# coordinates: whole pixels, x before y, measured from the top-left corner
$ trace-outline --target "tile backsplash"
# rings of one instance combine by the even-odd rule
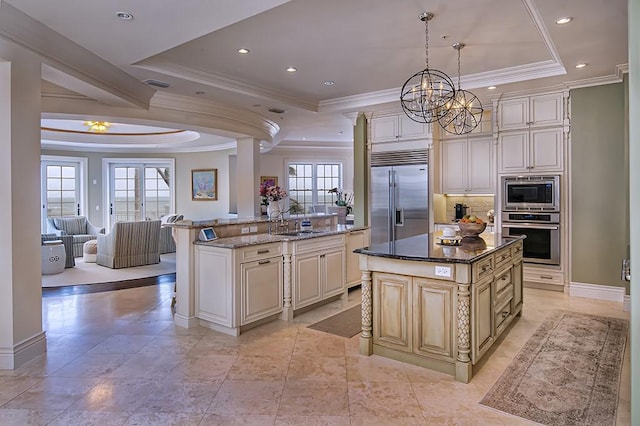
[[[494,209],[494,196],[444,196],[445,200],[445,207],[446,223],[455,219],[455,204],[460,203],[468,205],[467,214],[481,217],[484,221],[488,221],[487,212],[490,210]]]

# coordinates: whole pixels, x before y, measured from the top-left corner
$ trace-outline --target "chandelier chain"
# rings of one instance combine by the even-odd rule
[[[430,18],[426,16],[424,20],[425,24],[425,55],[426,61],[425,59],[426,64],[426,68],[429,69],[429,48],[428,50],[429,44],[429,40],[428,23]]]
[[[458,90],[460,90],[461,86],[460,82],[461,78],[461,62],[460,55],[461,57],[460,49],[457,49],[457,63],[458,81]]]

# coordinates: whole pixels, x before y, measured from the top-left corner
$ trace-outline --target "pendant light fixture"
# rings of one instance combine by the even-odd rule
[[[458,73],[458,86],[451,101],[445,105],[445,114],[441,115],[438,120],[442,128],[449,133],[460,135],[469,133],[475,129],[479,124],[482,118],[483,110],[481,103],[477,97],[471,92],[461,89],[460,84],[460,51],[466,44],[458,42],[452,46],[458,53],[457,69]]]
[[[401,91],[401,101],[402,109],[409,118],[417,122],[424,123],[432,123],[437,121],[447,113],[445,106],[452,103],[455,92],[454,84],[449,76],[441,71],[429,68],[429,41],[428,22],[434,17],[433,13],[425,12],[419,15],[419,19],[425,23],[425,45],[426,67],[409,78],[404,84]]]

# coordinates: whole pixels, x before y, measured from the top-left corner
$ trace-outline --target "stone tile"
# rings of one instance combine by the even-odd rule
[[[110,374],[125,363],[129,356],[125,354],[89,354],[87,353],[75,359],[53,374],[60,377],[103,377]]]
[[[230,415],[206,414],[203,418],[199,426],[270,426],[275,424],[275,415]]]
[[[154,338],[152,336],[144,335],[123,335],[119,334],[117,335],[113,335],[91,349],[88,353],[92,354],[96,354],[100,353],[105,354],[130,354],[137,353]]]
[[[293,353],[296,355],[308,354],[330,356],[337,357],[345,355],[345,338],[309,329],[301,329],[297,337]]]
[[[282,356],[280,357],[272,356],[242,355],[236,359],[227,376],[228,379],[233,380],[268,381],[268,380],[279,381],[284,380],[287,375],[289,364],[289,356]]]
[[[180,363],[169,373],[167,377],[179,380],[221,380],[225,378],[234,362],[236,358],[235,356],[205,355],[199,356],[188,356],[184,361]]]
[[[296,426],[300,425],[311,426],[350,426],[350,420],[349,416],[309,416],[287,415],[283,416],[278,416],[275,422],[275,426]]]
[[[24,409],[10,409],[0,408],[0,425],[7,426],[39,426],[48,424],[58,416],[61,415],[62,411],[44,411]]]
[[[292,355],[287,375],[287,380],[291,381],[296,380],[317,380],[340,381],[346,382],[346,362],[344,357],[334,357],[307,355]]]
[[[80,411],[66,411],[46,426],[115,426],[126,425],[130,414],[115,412],[98,412],[90,411],[86,412]]]
[[[150,395],[138,409],[141,412],[148,412],[195,413],[204,414],[214,398],[223,381],[182,381],[166,380],[158,383],[157,389]]]
[[[68,411],[107,411],[128,413],[129,415],[136,411],[151,394],[158,391],[158,387],[155,381],[144,379],[131,379],[127,380],[115,379],[104,379],[97,385],[90,389],[88,393],[69,408]]]
[[[349,411],[347,395],[347,385],[345,381],[340,382],[318,381],[288,381],[285,385],[279,408],[278,413],[295,415],[318,416],[322,415],[327,416],[335,415],[342,416],[348,415]]]
[[[374,355],[368,356],[346,357],[347,379],[350,382],[408,382],[409,380],[405,371],[405,365],[401,362]]]
[[[156,412],[154,413],[135,413],[129,418],[125,424],[128,426],[155,426],[159,425],[168,426],[188,426],[199,425],[205,414],[184,413]]]
[[[3,406],[5,408],[26,409],[44,411],[61,411],[66,409],[76,402],[90,390],[100,382],[100,379],[94,378],[77,378],[47,377],[19,395]]]
[[[120,378],[124,379],[129,378],[153,378],[164,377],[177,367],[177,366],[187,358],[179,354],[165,353],[158,353],[154,354],[145,352],[132,355],[123,365],[111,372],[108,376],[110,378]]]
[[[284,382],[268,381],[236,381],[226,380],[218,391],[211,405],[207,411],[208,413],[226,415],[276,415],[281,398],[284,385]]]
[[[415,417],[422,418],[422,410],[409,383],[375,382],[377,383],[368,382],[370,383],[349,383],[348,387],[349,409],[352,416],[372,416],[390,419],[388,418]]]
[[[0,378],[0,406],[1,406],[24,392],[28,389],[40,382],[42,378],[14,376],[4,376]]]

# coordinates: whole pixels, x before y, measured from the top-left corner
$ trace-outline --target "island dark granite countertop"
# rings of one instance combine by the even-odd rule
[[[354,250],[354,252],[374,256],[417,261],[451,263],[471,263],[519,241],[525,237],[515,237],[503,238],[501,234],[495,233],[488,233],[482,234],[478,237],[466,237],[461,240],[459,245],[451,246],[439,244],[438,234],[429,233],[385,243],[377,244]]]

